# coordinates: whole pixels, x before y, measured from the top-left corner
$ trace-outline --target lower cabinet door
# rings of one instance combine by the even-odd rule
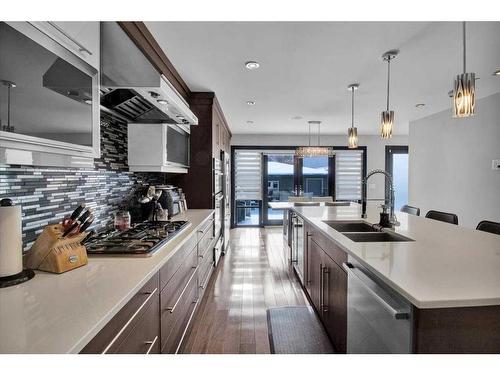
[[[323,302],[321,312],[323,323],[330,337],[337,352],[345,353],[347,345],[347,275],[342,268],[325,253],[323,253],[322,263],[323,267],[321,298]]]
[[[160,351],[160,340],[159,336],[160,332],[160,325],[158,312],[159,306],[159,301],[157,297],[150,305],[140,318],[140,319],[130,333],[116,349],[113,353],[118,354],[158,354]]]
[[[306,265],[307,269],[305,273],[306,277],[304,284],[312,302],[317,311],[320,312],[320,292],[321,286],[322,258],[323,250],[313,241],[311,237],[308,237],[307,242],[308,240],[306,259]]]
[[[180,348],[189,324],[190,324],[196,307],[198,303],[198,270],[195,269],[184,289],[176,300],[172,299],[171,296],[167,295],[162,291],[160,298],[161,302],[161,337],[162,353],[170,354],[174,354],[178,352]]]

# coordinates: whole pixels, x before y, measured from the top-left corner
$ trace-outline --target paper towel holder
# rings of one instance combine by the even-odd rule
[[[16,285],[27,281],[33,278],[35,275],[34,271],[30,269],[26,269],[15,275],[0,277],[0,288],[3,288]]]
[[[3,288],[16,285],[27,281],[33,278],[35,275],[34,271],[30,269],[25,269],[20,272],[12,275],[0,277],[0,288]],[[0,206],[4,207],[13,205],[11,199],[5,198],[0,201]]]

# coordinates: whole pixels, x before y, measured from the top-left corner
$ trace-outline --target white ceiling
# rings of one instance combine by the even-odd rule
[[[305,134],[307,130],[306,120],[322,120],[322,133],[345,134],[350,123],[350,94],[347,90],[348,83],[359,82],[360,87],[356,94],[356,123],[359,134],[378,134],[379,113],[385,109],[387,64],[380,57],[387,50],[397,48],[402,52],[391,64],[391,107],[396,113],[395,134],[408,134],[408,122],[451,107],[447,92],[452,89],[453,76],[462,72],[462,49],[461,24],[456,22],[146,22],[147,26],[192,91],[215,91],[233,133]],[[481,98],[500,91],[500,78],[491,74],[500,67],[500,22],[472,22],[467,24],[467,71],[475,72],[480,78],[476,86],[477,97]],[[261,65],[260,69],[251,72],[243,66],[247,60],[257,60]],[[247,106],[246,100],[256,100],[256,106]],[[415,108],[416,103],[426,103],[425,108]],[[302,120],[291,120],[296,116],[301,116]],[[255,124],[246,124],[249,119]]]

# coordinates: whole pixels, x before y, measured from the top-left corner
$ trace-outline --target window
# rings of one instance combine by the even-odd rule
[[[335,150],[335,200],[354,201],[361,200],[362,190],[363,153],[363,150]]]

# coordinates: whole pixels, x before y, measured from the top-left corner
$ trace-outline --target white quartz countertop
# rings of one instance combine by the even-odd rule
[[[111,256],[91,256],[87,265],[60,275],[38,272],[32,280],[16,286],[0,289],[0,353],[78,353],[111,319],[130,299],[170,258],[196,229],[211,216],[214,210],[204,209],[194,209],[175,217],[175,220],[189,220],[191,225],[149,257]]]
[[[296,207],[292,209],[334,241],[350,255],[407,299],[418,308],[437,308],[500,305],[500,236],[421,217],[395,212],[401,224],[394,231],[414,240],[413,242],[354,242],[322,221],[329,220],[364,220],[370,223],[378,223],[380,208],[374,205],[368,204],[368,219],[361,219],[361,205],[354,204],[348,207]]]

